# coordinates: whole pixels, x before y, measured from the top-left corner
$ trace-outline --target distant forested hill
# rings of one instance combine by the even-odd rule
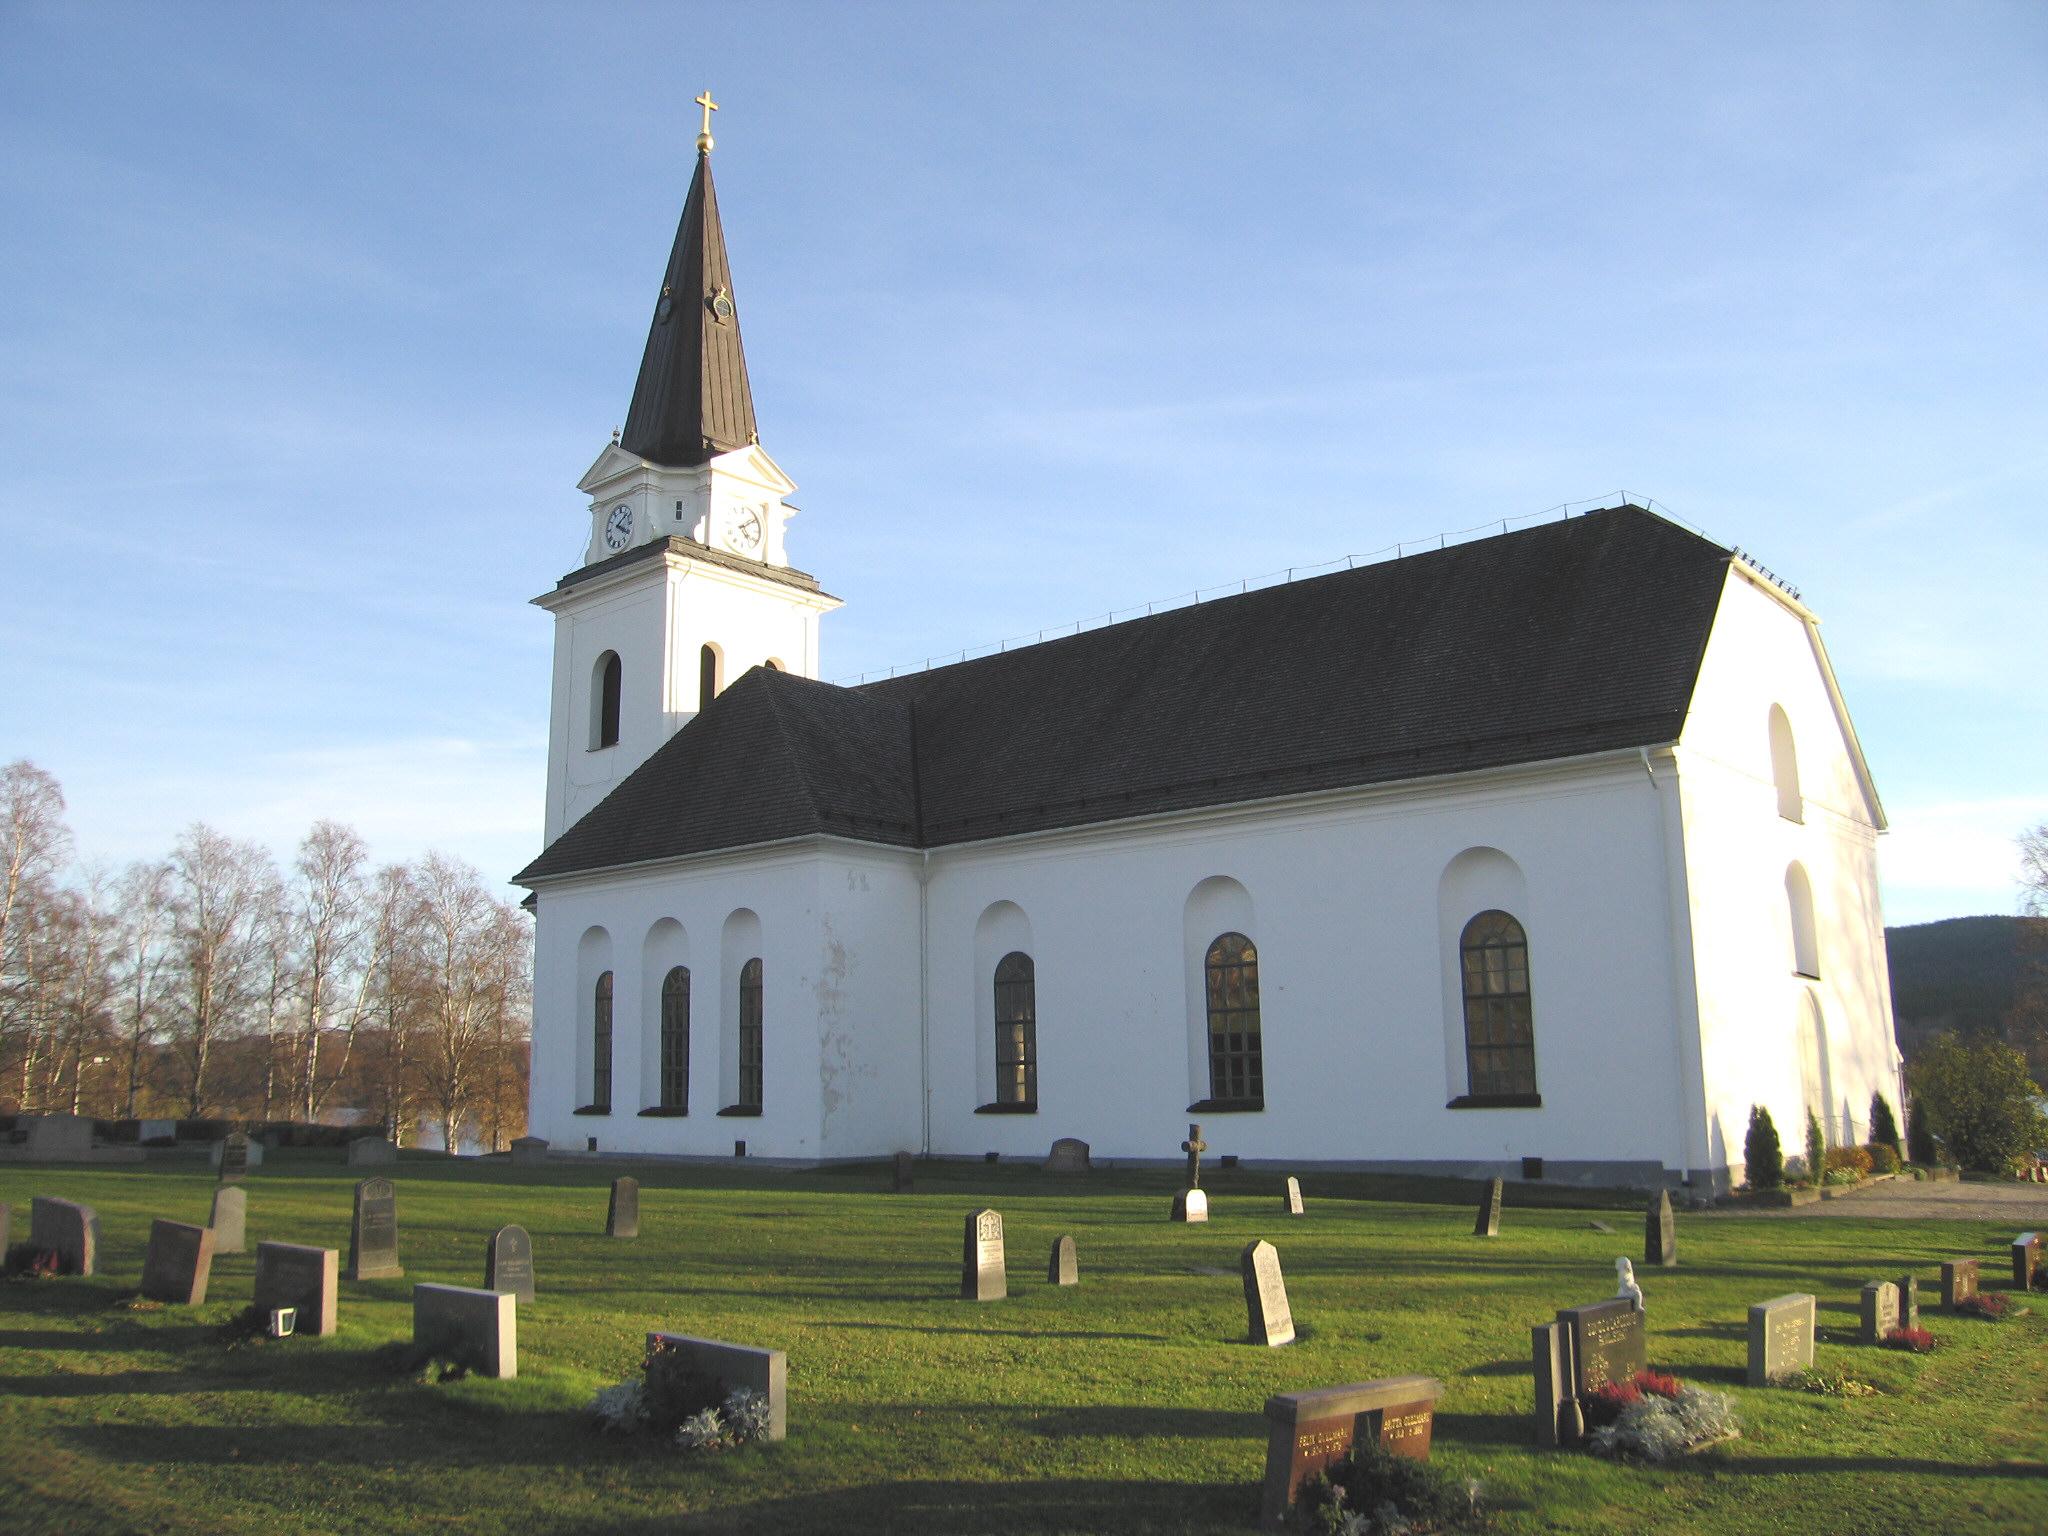
[[[2048,954],[2048,920],[1984,915],[1886,929],[1896,1033],[1902,1051],[1910,1058],[1926,1038],[1942,1030],[1984,1031],[2006,1036],[2023,979],[2034,985]],[[2034,1042],[2015,1039],[2025,1049]]]

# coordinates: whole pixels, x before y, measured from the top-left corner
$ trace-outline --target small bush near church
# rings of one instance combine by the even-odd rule
[[[1878,1174],[1896,1174],[1902,1166],[1898,1153],[1890,1144],[1874,1141],[1863,1149],[1869,1158],[1871,1172]]]
[[[1916,1100],[1908,1106],[1907,1133],[1908,1162],[1921,1167],[1932,1167],[1938,1162],[1938,1150],[1924,1107]]]
[[[1854,1177],[1867,1176],[1873,1170],[1873,1160],[1870,1153],[1862,1147],[1833,1147],[1824,1154],[1823,1165],[1830,1174],[1840,1171],[1846,1171]]]
[[[1784,1183],[1784,1160],[1780,1139],[1768,1110],[1760,1105],[1752,1105],[1745,1142],[1746,1176],[1751,1188],[1759,1190],[1776,1189]]]

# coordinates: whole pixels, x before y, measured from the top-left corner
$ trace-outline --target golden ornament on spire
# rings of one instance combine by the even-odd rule
[[[718,104],[712,99],[708,90],[694,99],[702,108],[702,125],[696,144],[700,152],[707,153],[713,148],[714,141],[711,132],[711,113],[718,109]]]

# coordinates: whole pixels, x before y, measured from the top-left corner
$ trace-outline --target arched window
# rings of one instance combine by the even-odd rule
[[[745,962],[740,972],[738,1026],[739,1107],[758,1110],[763,1105],[763,970],[761,958],[756,957]]]
[[[716,647],[707,643],[700,648],[700,667],[699,710],[706,709],[721,689],[721,657]]]
[[[1220,1107],[1263,1107],[1263,1073],[1257,952],[1251,940],[1239,932],[1221,934],[1210,946],[1205,957],[1205,995],[1210,1057],[1210,1098]]]
[[[599,660],[594,670],[591,710],[591,750],[597,750],[617,745],[620,734],[622,665],[617,653],[607,651]]]
[[[687,1113],[689,1090],[690,1002],[690,971],[678,965],[667,972],[661,988],[660,1025],[660,1108]]]
[[[1821,974],[1818,953],[1817,931],[1810,881],[1801,864],[1795,862],[1788,866],[1785,880],[1793,958],[1794,974],[1817,980]]]
[[[612,1101],[613,1011],[614,984],[613,973],[607,970],[598,977],[594,991],[593,1032],[592,1106],[602,1112],[609,1112]]]
[[[1800,783],[1796,746],[1788,716],[1781,706],[1774,704],[1770,710],[1768,726],[1772,773],[1776,790],[1779,815],[1784,819],[1803,824],[1803,799]]]
[[[1533,1025],[1527,941],[1523,927],[1506,911],[1493,910],[1479,913],[1463,928],[1460,949],[1469,1095],[1472,1099],[1532,1098],[1537,1094],[1533,1044]]]
[[[1030,955],[1014,951],[1004,956],[995,969],[993,985],[996,1040],[996,1103],[1036,1106],[1035,965]]]

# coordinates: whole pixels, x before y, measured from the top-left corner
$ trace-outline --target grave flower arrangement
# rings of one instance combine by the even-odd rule
[[[1884,1347],[1924,1354],[1932,1352],[1936,1346],[1936,1340],[1925,1328],[1894,1329],[1881,1340]]]
[[[55,1277],[62,1272],[61,1256],[55,1249],[38,1249],[27,1243],[13,1245],[5,1255],[4,1271],[7,1276],[39,1279]]]
[[[2005,1297],[1995,1293],[1978,1293],[1956,1304],[1955,1311],[1960,1315],[1977,1317],[1984,1320],[1995,1322],[2004,1320],[2008,1310]]]
[[[1345,1456],[1302,1485],[1291,1515],[1295,1528],[1321,1536],[1415,1536],[1483,1530],[1489,1522],[1483,1502],[1484,1485],[1477,1480],[1459,1478],[1430,1462],[1391,1454],[1375,1443],[1360,1442]]]
[[[1664,1461],[1740,1435],[1740,1425],[1730,1396],[1687,1384],[1671,1377],[1643,1370],[1627,1381],[1610,1383],[1584,1400],[1585,1417],[1592,1428],[1587,1445],[1595,1454],[1615,1458],[1633,1457],[1649,1461]]]
[[[745,1386],[726,1392],[723,1383],[692,1368],[684,1354],[672,1344],[657,1342],[650,1350],[640,1373],[596,1394],[587,1409],[601,1429],[656,1434],[682,1450],[709,1451],[732,1449],[765,1436],[771,1419],[768,1400]]]

